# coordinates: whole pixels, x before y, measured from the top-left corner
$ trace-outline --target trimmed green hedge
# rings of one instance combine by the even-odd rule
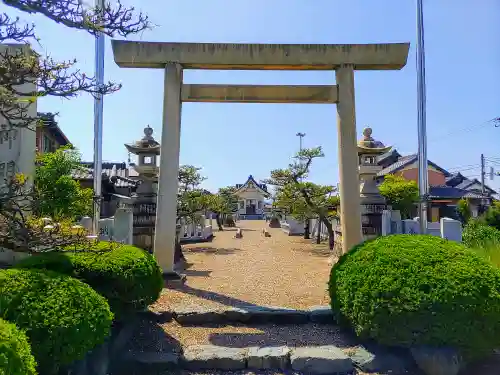
[[[49,271],[9,269],[0,272],[0,317],[11,322],[15,322],[18,327],[26,332],[32,347],[32,352],[38,364],[39,372],[45,374],[55,374],[62,366],[70,364],[74,361],[82,358],[92,349],[103,342],[108,337],[113,317],[106,300],[85,283],[68,276]]]
[[[461,244],[433,236],[417,235],[394,235],[381,237],[361,244],[342,256],[332,269],[329,284],[332,308],[341,321],[349,323],[360,336],[374,339],[382,344],[408,347],[416,345],[451,346],[461,350],[465,356],[472,358],[481,356],[500,346],[500,271]]]
[[[36,363],[32,354],[31,353],[31,348],[25,333],[20,330],[13,324],[0,319],[0,375],[36,375]]]
[[[106,298],[116,318],[122,319],[133,313],[144,309],[158,299],[163,287],[163,279],[161,270],[153,256],[139,248],[129,245],[123,245],[102,241],[97,244],[95,248],[82,252],[51,252],[30,257],[25,259],[17,264],[15,268],[25,268],[48,269],[72,276],[88,284]]]

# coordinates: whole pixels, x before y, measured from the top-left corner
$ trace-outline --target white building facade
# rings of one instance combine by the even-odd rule
[[[33,182],[35,166],[36,146],[36,124],[29,127],[11,127],[4,118],[0,117],[0,185],[4,185],[7,178],[11,178],[17,173],[21,173],[28,177],[29,184]],[[15,44],[0,44],[0,52],[5,53],[6,50],[9,53],[16,54],[20,52],[30,53],[29,47],[25,45]],[[28,96],[19,98],[29,104],[27,116],[33,118],[37,117],[37,104],[35,99]],[[26,84],[16,88],[21,92],[27,93],[36,91],[35,84]]]
[[[238,198],[238,208],[237,213],[240,219],[257,220],[264,218],[265,209],[265,201],[270,195],[267,190],[267,185],[257,183],[251,174],[244,184],[237,184],[235,194]]]

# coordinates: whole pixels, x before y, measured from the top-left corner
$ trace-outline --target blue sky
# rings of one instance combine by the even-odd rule
[[[156,28],[129,39],[159,41],[269,43],[362,43],[411,42],[411,48],[407,66],[402,71],[356,72],[357,134],[368,124],[374,129],[374,137],[397,148],[403,154],[417,151],[415,40],[415,1],[387,0],[357,0],[345,1],[323,0],[144,0],[134,5],[149,15]],[[464,165],[464,175],[478,177],[480,154],[499,160],[497,168],[500,172],[500,129],[484,122],[500,115],[500,22],[500,3],[496,0],[449,0],[427,1],[425,6],[427,80],[428,158],[449,170],[457,170]],[[250,173],[257,179],[267,178],[271,169],[285,166],[298,148],[297,132],[305,132],[304,145],[308,147],[322,145],[327,156],[314,164],[310,180],[320,183],[336,184],[338,180],[336,110],[333,105],[209,104],[183,104],[181,151],[181,163],[201,166],[208,179],[204,186],[210,189],[243,182]],[[106,45],[105,79],[123,83],[123,90],[105,99],[103,156],[106,161],[127,161],[127,154],[123,144],[138,139],[147,124],[154,128],[156,137],[160,139],[162,115],[163,75],[161,70],[120,69],[114,64],[109,39]],[[70,101],[51,98],[39,101],[39,110],[60,112],[59,124],[69,138],[82,152],[85,160],[92,160],[93,140],[93,103],[91,97],[83,96]],[[94,39],[82,32],[72,31],[39,17],[20,14],[23,19],[36,22],[44,49],[57,59],[76,57],[82,70],[93,74]],[[230,71],[185,71],[185,83],[300,84],[334,84],[334,72],[252,72]],[[499,176],[490,185],[500,189]]]

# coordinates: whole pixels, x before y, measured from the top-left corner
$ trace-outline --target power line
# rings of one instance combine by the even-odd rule
[[[455,136],[463,134],[463,133],[488,124],[492,125],[495,127],[500,127],[500,117],[495,117],[491,119],[478,124],[475,124],[471,126],[467,126],[463,128],[459,129],[456,129],[451,132],[442,135],[437,137],[437,139],[433,139],[428,142],[431,143],[441,141],[449,138]]]

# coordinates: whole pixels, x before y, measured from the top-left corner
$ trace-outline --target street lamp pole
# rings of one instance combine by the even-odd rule
[[[100,93],[96,93],[94,100],[94,164],[93,187],[94,192],[93,207],[93,235],[99,236],[99,222],[101,209],[102,191],[102,148],[103,126],[103,95]],[[105,35],[100,31],[96,36],[95,41],[95,75],[96,83],[99,89],[103,87],[104,83],[104,66],[105,44]],[[104,0],[95,0],[95,5],[102,17],[104,6]]]
[[[298,137],[299,137],[299,150],[301,153],[302,149],[302,144],[303,136],[304,138],[306,134],[304,133],[299,132],[295,135]]]
[[[424,31],[423,4],[423,0],[416,0],[417,22],[416,67],[417,65],[417,102],[418,124],[418,175],[420,202],[419,203],[420,233],[427,234],[428,175],[427,145],[426,122],[426,90],[425,67],[425,54]]]
[[[309,239],[310,237],[310,220],[306,219],[304,225],[304,239]],[[295,134],[297,135],[295,136],[299,137],[299,153],[302,152],[302,141],[306,134],[301,132],[299,132]],[[299,159],[299,162],[302,167],[302,159]],[[303,179],[301,176],[300,179],[301,183],[303,180]]]

